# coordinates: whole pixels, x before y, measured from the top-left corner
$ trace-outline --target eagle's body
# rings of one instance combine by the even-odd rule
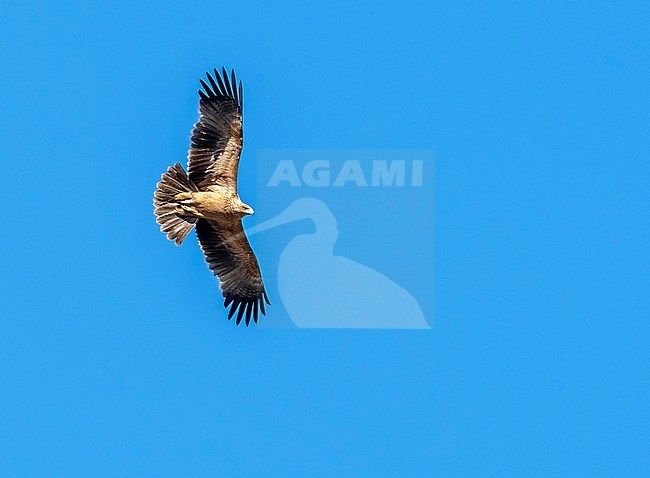
[[[265,315],[265,302],[269,303],[257,261],[244,232],[241,220],[244,216],[253,214],[252,208],[242,202],[237,193],[237,172],[243,144],[243,95],[241,82],[237,85],[234,70],[229,77],[224,67],[221,75],[214,69],[216,80],[207,72],[210,86],[200,79],[204,91],[199,90],[200,100],[200,118],[192,133],[187,172],[178,163],[163,175],[154,196],[155,214],[163,232],[179,246],[194,226],[210,269],[219,277],[226,307],[231,306],[228,317],[232,318],[237,311],[237,326],[245,315],[247,326],[252,318],[257,323],[259,310]]]
[[[214,186],[205,191],[193,192],[186,192],[177,194],[175,198],[179,204],[176,210],[177,214],[187,217],[192,217],[216,220],[223,220],[240,219],[246,215],[252,214],[253,210],[247,204],[242,203],[237,193],[225,187]]]

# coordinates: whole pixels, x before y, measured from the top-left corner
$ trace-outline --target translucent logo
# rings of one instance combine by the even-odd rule
[[[264,150],[257,154],[256,215],[245,222],[247,232],[260,260],[265,281],[274,305],[267,326],[310,328],[429,329],[433,326],[434,291],[434,164],[432,151],[388,150],[305,151],[287,150]]]

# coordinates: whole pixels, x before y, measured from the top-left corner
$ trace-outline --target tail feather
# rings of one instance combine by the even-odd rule
[[[194,192],[199,191],[197,187],[188,177],[182,166],[178,162],[173,167],[169,167],[166,173],[162,174],[162,180],[157,184],[157,188],[154,194],[154,202],[156,221],[160,226],[161,231],[166,234],[167,238],[174,241],[176,245],[180,245],[195,225],[197,218],[180,216],[175,212],[178,205],[175,199],[176,195],[183,192]]]

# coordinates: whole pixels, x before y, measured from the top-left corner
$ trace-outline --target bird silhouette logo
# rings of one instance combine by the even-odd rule
[[[293,323],[299,328],[377,328],[430,329],[429,325],[424,316],[417,300],[405,289],[378,271],[345,257],[335,255],[333,249],[339,234],[336,218],[328,206],[320,199],[305,197],[293,201],[286,209],[273,218],[247,229],[249,236],[296,221],[307,219],[312,221],[315,229],[313,233],[300,234],[290,240],[280,255],[277,273],[277,287],[282,302]]]

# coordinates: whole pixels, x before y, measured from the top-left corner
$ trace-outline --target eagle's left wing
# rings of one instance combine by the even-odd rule
[[[239,161],[243,143],[243,94],[241,82],[237,83],[234,70],[229,77],[224,67],[221,74],[215,68],[214,79],[210,73],[206,73],[209,85],[204,80],[199,80],[204,90],[199,90],[200,99],[199,108],[200,117],[192,132],[191,147],[188,156],[188,173],[191,180],[203,191],[209,186],[216,184],[237,190],[237,177]]]
[[[251,248],[242,226],[240,219],[218,221],[199,219],[196,225],[198,239],[210,269],[219,277],[221,290],[225,300],[224,304],[226,308],[231,305],[228,315],[229,320],[238,311],[236,321],[238,326],[245,314],[245,324],[249,326],[251,315],[257,324],[259,311],[266,316],[264,301],[270,305],[263,283],[259,266],[254,253]]]

